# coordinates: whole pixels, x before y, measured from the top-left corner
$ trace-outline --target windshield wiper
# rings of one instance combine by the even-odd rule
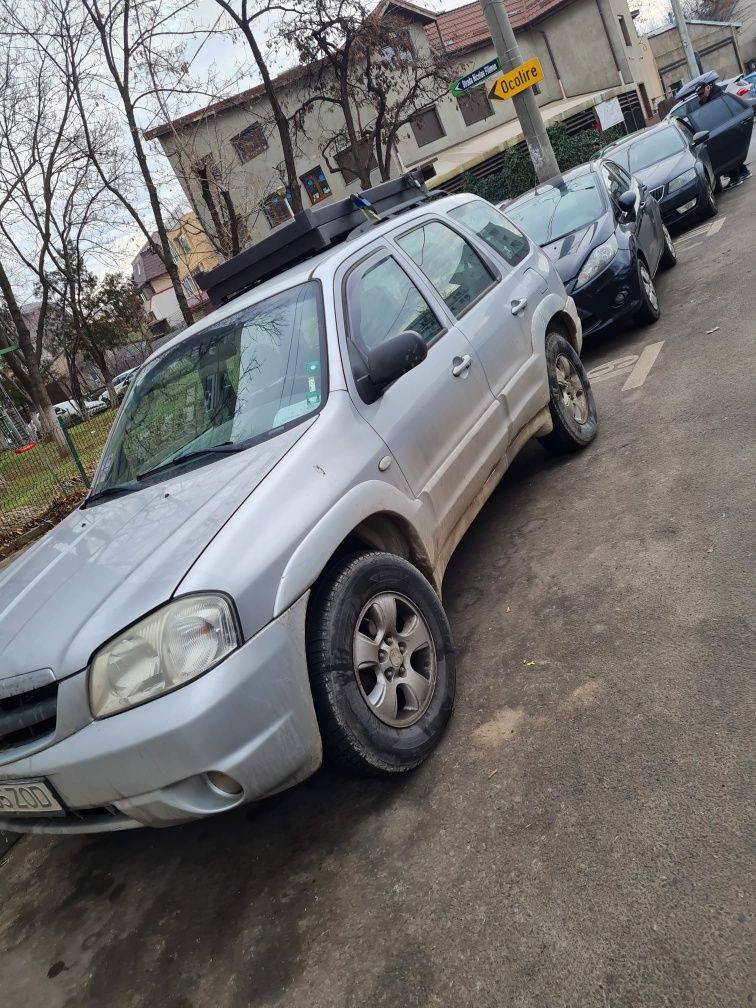
[[[137,481],[141,481],[165,470],[180,466],[188,462],[207,456],[229,454],[241,451],[247,446],[242,443],[225,442],[221,444],[189,452],[175,457],[159,465],[140,474],[136,477]]]
[[[98,500],[127,494],[141,489],[140,485],[135,482],[124,484],[117,484],[103,488],[103,489],[87,496],[82,506],[85,507]]]

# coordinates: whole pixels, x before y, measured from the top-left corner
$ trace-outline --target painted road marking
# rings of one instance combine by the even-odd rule
[[[664,344],[664,340],[660,342],[648,345],[643,349],[628,378],[622,388],[623,392],[641,387],[644,383]]]
[[[588,377],[592,384],[596,384],[614,377],[619,374],[624,374],[631,370],[640,357],[636,354],[630,354],[622,357],[616,360],[607,362],[597,366],[588,371]]]
[[[679,236],[675,240],[676,244],[690,240],[694,238],[706,236],[709,237],[719,232],[726,222],[726,216],[721,216],[712,222],[708,222],[693,229]]]

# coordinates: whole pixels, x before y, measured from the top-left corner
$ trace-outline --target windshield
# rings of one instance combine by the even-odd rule
[[[599,219],[605,211],[605,206],[594,175],[589,173],[564,181],[560,185],[543,187],[527,201],[506,208],[507,216],[519,225],[524,232],[538,244],[542,246],[565,236]]]
[[[107,488],[137,481],[159,467],[177,463],[181,456],[207,451],[222,445],[245,447],[271,436],[319,410],[324,389],[325,347],[319,284],[310,282],[271,297],[212,325],[170,348],[144,370],[132,385],[105,448],[105,453],[91,491],[92,497]]]
[[[670,127],[664,130],[660,130],[633,143],[611,152],[612,159],[619,163],[632,174],[660,162],[673,155],[681,153],[687,149],[687,144],[677,128]]]

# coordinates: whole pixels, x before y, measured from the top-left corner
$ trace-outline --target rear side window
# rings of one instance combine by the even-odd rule
[[[689,111],[688,118],[698,131],[708,130],[712,131],[733,117],[723,95],[719,95],[703,105],[699,105]]]
[[[397,243],[425,274],[453,313],[458,317],[494,283],[494,277],[473,247],[453,230],[439,222],[432,221],[397,239]]]
[[[390,338],[408,330],[416,331],[428,344],[441,332],[442,327],[433,311],[421,293],[394,258],[387,256],[353,272],[347,284],[347,295],[350,337],[366,358],[371,349]]]
[[[462,223],[488,245],[510,265],[514,267],[523,261],[529,253],[529,242],[521,231],[498,210],[489,204],[479,201],[475,201],[451,210],[449,216]]]
[[[724,95],[724,100],[733,116],[740,116],[744,111],[745,106],[738,99],[731,95]]]

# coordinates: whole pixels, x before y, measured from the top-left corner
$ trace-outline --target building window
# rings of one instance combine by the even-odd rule
[[[344,183],[347,186],[360,177],[356,170],[357,162],[364,164],[368,155],[368,142],[364,141],[358,145],[356,155],[352,146],[335,154],[335,160],[341,171]],[[378,167],[378,163],[372,148],[369,154],[369,167],[370,173]]]
[[[632,47],[632,42],[627,25],[623,15],[618,15],[620,26],[626,47]]]
[[[493,115],[493,110],[486,91],[484,87],[476,87],[459,95],[457,99],[459,109],[466,125],[470,126]]]
[[[430,144],[446,135],[435,107],[432,107],[418,114],[412,119],[410,124],[417,144],[420,147]]]
[[[179,247],[185,254],[191,253],[191,245],[189,241],[183,232],[180,232],[176,240]]]
[[[317,204],[325,198],[331,195],[331,189],[320,165],[317,166],[300,177],[301,180],[312,204]]]
[[[174,263],[178,264],[179,260],[179,255],[173,242],[169,242],[169,246],[171,257]]]
[[[190,297],[197,293],[197,290],[191,275],[186,275],[181,279],[181,283],[186,295]]]
[[[231,142],[237,152],[242,163],[244,163],[258,156],[268,148],[268,144],[266,139],[262,125],[259,123],[255,123],[231,139]]]
[[[282,193],[272,193],[263,201],[262,206],[263,211],[271,227],[274,228],[290,220],[293,216],[290,205],[289,198]]]

